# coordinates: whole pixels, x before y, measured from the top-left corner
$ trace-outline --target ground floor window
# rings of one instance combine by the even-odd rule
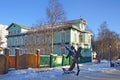
[[[61,47],[61,55],[65,54],[65,47]]]

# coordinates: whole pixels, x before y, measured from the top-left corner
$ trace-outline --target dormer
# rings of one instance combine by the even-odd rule
[[[85,31],[85,27],[87,23],[85,19],[84,21],[84,19],[80,17],[80,19],[67,21],[64,23],[67,23],[71,25],[73,26],[71,27],[75,27],[81,31]]]
[[[80,22],[79,27],[81,31],[85,31],[85,27],[87,23],[85,22],[87,21],[82,18],[80,18]]]

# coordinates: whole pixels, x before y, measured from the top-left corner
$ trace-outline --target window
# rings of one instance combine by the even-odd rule
[[[82,43],[83,41],[83,36],[82,32],[79,36],[79,42]]]
[[[8,40],[9,45],[7,46],[11,46],[12,44],[12,39],[10,37]]]
[[[15,38],[15,45],[18,45],[18,38]]]
[[[65,31],[63,29],[61,32],[61,44],[65,44]]]
[[[65,54],[65,47],[61,47],[61,55]]]
[[[77,40],[77,36],[75,32],[74,34],[74,38],[75,44]]]
[[[39,44],[39,37],[40,36],[36,35],[36,44]]]
[[[12,31],[10,31],[10,35],[12,35]]]
[[[33,37],[34,41],[34,44],[36,44],[36,36]]]
[[[21,35],[20,40],[20,45],[23,45],[23,37]]]
[[[91,35],[88,34],[88,44],[91,44]]]
[[[25,49],[23,48],[20,49],[20,54],[25,54]]]
[[[41,54],[45,54],[45,49],[43,48],[41,48],[40,52],[41,50]]]
[[[17,34],[21,33],[20,32],[20,30],[17,30]]]
[[[16,30],[14,30],[14,34],[16,34]]]
[[[10,42],[9,40],[9,46],[12,46],[12,38],[9,38]]]
[[[11,35],[11,32],[9,30],[9,35]]]
[[[30,37],[31,44],[32,43],[34,42],[34,38],[32,34]]]
[[[27,44],[28,40],[28,37],[26,35],[24,39],[25,44]]]
[[[10,47],[10,52],[9,52],[11,56],[12,54],[12,49]]]

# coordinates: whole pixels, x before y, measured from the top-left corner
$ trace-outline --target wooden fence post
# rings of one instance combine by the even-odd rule
[[[37,68],[41,67],[40,66],[40,49],[37,49]]]
[[[16,70],[19,69],[19,52],[20,52],[19,48],[16,48],[15,51],[15,68]]]
[[[9,56],[10,52],[9,48],[7,48],[3,51],[5,51],[6,59],[6,72],[8,72],[9,64]]]

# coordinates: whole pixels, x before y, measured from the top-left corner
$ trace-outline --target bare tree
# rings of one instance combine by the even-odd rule
[[[117,57],[117,51],[116,53],[117,49],[117,44],[118,38],[118,34],[114,32],[109,30],[107,27],[107,23],[105,22],[101,24],[99,31],[97,40],[95,44],[96,49],[95,49],[97,53],[98,53],[101,58],[105,59],[109,59],[109,53],[110,55],[110,52],[113,59],[116,55]]]
[[[48,22],[47,20],[48,24],[50,24],[51,30],[51,37],[52,41],[51,48],[51,53],[53,53],[53,44],[54,46],[53,42],[54,44],[53,36],[54,38],[54,34],[53,27],[59,22],[60,22],[64,21],[66,17],[65,18],[65,13],[62,7],[62,5],[57,1],[59,0],[50,0],[49,6],[48,6],[46,10],[47,18]]]
[[[46,21],[43,19],[39,20],[38,24],[36,24],[36,25],[32,27],[31,32],[30,30],[27,34],[27,39],[28,39],[26,43],[27,43],[25,47],[26,47],[27,51],[34,52],[36,48],[40,48],[42,53],[40,54],[48,54],[53,53],[53,41],[54,33],[59,30],[61,29],[59,28],[55,29],[55,25],[56,26],[61,23],[58,22],[63,22],[65,19],[65,14],[61,4],[56,0],[50,0],[49,5],[46,9],[46,11],[47,21]]]

